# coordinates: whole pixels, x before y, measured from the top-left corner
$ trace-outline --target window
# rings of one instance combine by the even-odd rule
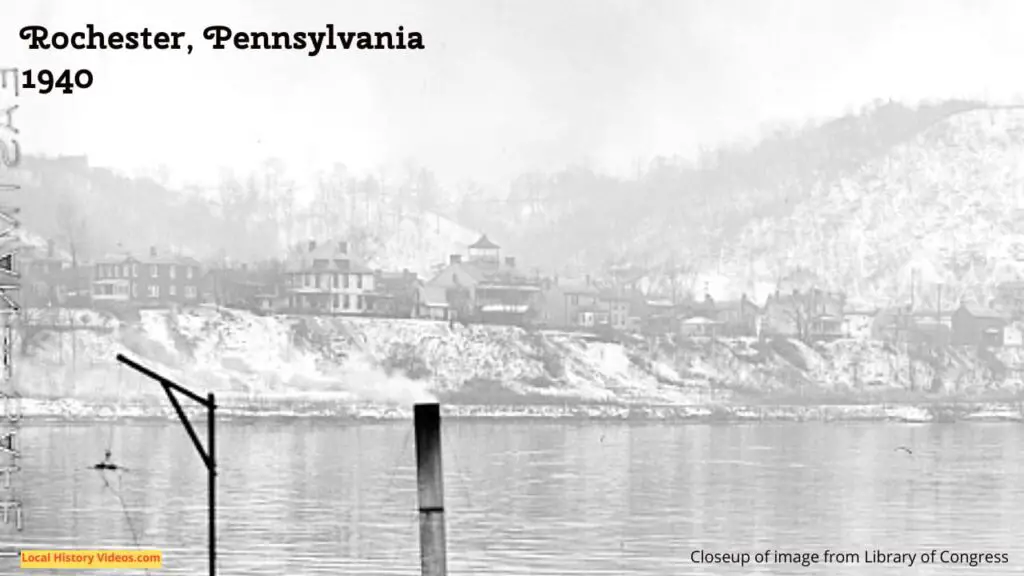
[[[129,265],[126,264],[122,266],[123,272],[123,276],[125,277],[129,277]]]
[[[343,287],[347,290],[350,286],[350,279],[348,274],[344,274],[343,276],[342,274],[343,282]]]
[[[349,309],[350,307],[350,296],[346,294],[343,298],[343,309]]]
[[[152,298],[157,298],[160,294],[159,290],[159,286],[153,285],[149,285],[147,288],[148,296]]]
[[[365,298],[362,296],[358,296],[357,299],[357,309],[360,310],[364,310],[366,309],[365,302]]]
[[[138,297],[138,286],[136,283],[132,283],[131,286],[131,296],[134,297]]]
[[[340,285],[340,281],[339,274],[333,274],[332,277],[332,288],[337,289]]]
[[[336,294],[336,295],[333,296],[334,308],[339,308],[340,306],[340,296]]]
[[[134,277],[138,277],[138,265],[136,264],[132,264],[132,276]]]
[[[177,278],[176,277],[176,272],[177,266],[173,265],[172,264],[169,268],[169,275],[171,279]]]
[[[194,273],[193,268],[192,266],[188,266],[187,268],[186,266],[186,278],[188,279],[192,279]]]
[[[195,286],[185,286],[185,294],[186,298],[191,299],[197,299],[197,290]]]
[[[579,304],[579,296],[577,295],[572,295],[569,297],[570,303],[570,304],[575,306]]]
[[[169,296],[176,296],[176,286],[172,284],[172,285],[169,286],[168,291]],[[170,269],[173,270],[173,268]]]
[[[154,264],[150,266],[151,277],[156,279],[159,275],[159,266]]]
[[[357,286],[356,287],[361,290],[363,287],[363,275],[361,274],[357,274],[359,275],[356,275]]]

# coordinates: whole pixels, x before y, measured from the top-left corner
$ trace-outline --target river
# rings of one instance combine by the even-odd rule
[[[865,551],[909,552],[938,551],[1008,553],[1009,564],[979,566],[921,564],[920,554],[912,569],[920,574],[1009,574],[1024,571],[1024,544],[1014,536],[1024,520],[1024,428],[1017,424],[958,424],[936,425],[852,424],[661,425],[617,422],[447,421],[443,440],[451,574],[529,575],[846,574],[906,574],[906,566],[863,563]],[[414,454],[411,422],[343,424],[328,421],[252,421],[223,422],[217,430],[222,469],[218,494],[220,575],[419,574]],[[184,430],[174,422],[123,423],[25,424],[22,439],[25,455],[21,477],[27,524],[20,534],[0,524],[2,543],[25,549],[135,547],[164,551],[164,569],[153,574],[206,574],[206,473]],[[793,553],[859,552],[861,564],[698,565],[691,561],[691,551],[754,553],[770,549]],[[89,470],[108,445],[127,473]],[[11,560],[0,559],[0,574],[17,571]]]

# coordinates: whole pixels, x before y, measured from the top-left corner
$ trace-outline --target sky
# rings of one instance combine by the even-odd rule
[[[915,100],[976,95],[1002,101],[1024,94],[1024,75],[1019,73],[1024,37],[1017,29],[1024,15],[1024,2],[984,0],[673,0],[362,0],[224,0],[199,2],[191,0],[0,0],[0,67],[92,69],[94,86],[71,95],[22,93],[17,118],[25,153],[89,155],[91,163],[131,172],[164,164],[177,179],[212,183],[223,166],[245,172],[269,157],[279,158],[299,180],[340,161],[356,174],[392,170],[410,160],[432,168],[443,182],[475,181],[499,187],[519,173],[578,164],[621,175],[659,155],[693,156],[699,148],[752,137],[768,127],[840,115],[877,99]],[[423,33],[426,51],[326,51],[315,57],[288,51],[212,51],[201,35],[207,25],[227,25],[238,31],[321,31],[330,22],[339,30],[394,31],[399,25]],[[107,31],[150,29],[186,32],[195,52],[31,51],[17,35],[23,25],[45,25],[52,31],[82,30],[87,22]]]

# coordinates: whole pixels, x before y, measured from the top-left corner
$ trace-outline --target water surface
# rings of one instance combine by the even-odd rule
[[[1013,535],[1024,522],[1024,427],[1014,424],[900,425],[873,424],[765,424],[720,426],[613,423],[446,421],[444,435],[450,573],[459,574],[529,575],[848,574],[1009,574],[1024,571],[1024,545]],[[414,455],[411,422],[340,424],[321,421],[226,422],[217,428],[222,470],[219,479],[219,573],[224,575],[419,574]],[[153,574],[206,574],[206,471],[183,429],[176,422],[122,424],[38,424],[23,427],[22,497],[26,504],[26,526],[22,534],[0,524],[0,541],[13,546],[47,548],[141,547],[163,549],[166,568]],[[892,553],[940,549],[1009,554],[1010,565],[954,566],[817,565],[699,566],[690,561],[691,551],[754,553],[772,548],[789,552],[863,551],[878,548]],[[117,461],[132,470],[120,475],[89,470],[109,444]],[[0,560],[1,573],[17,570],[10,561]],[[893,450],[901,444],[911,448],[913,455]]]

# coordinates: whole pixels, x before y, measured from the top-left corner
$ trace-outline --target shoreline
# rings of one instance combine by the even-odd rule
[[[1017,402],[958,402],[864,404],[858,405],[836,404],[806,405],[779,404],[657,405],[625,404],[528,404],[516,405],[442,404],[442,414],[445,419],[460,421],[485,420],[611,421],[693,424],[725,424],[791,422],[874,422],[923,423],[990,422],[1024,422],[1024,404]],[[334,401],[298,401],[291,403],[224,403],[217,411],[220,420],[298,420],[364,423],[412,419],[411,405],[356,404]],[[25,423],[42,422],[108,421],[112,420],[135,421],[167,420],[177,418],[171,405],[151,403],[122,406],[66,400],[55,401],[23,399],[21,412]],[[187,406],[184,411],[191,416],[201,414],[203,409]]]

